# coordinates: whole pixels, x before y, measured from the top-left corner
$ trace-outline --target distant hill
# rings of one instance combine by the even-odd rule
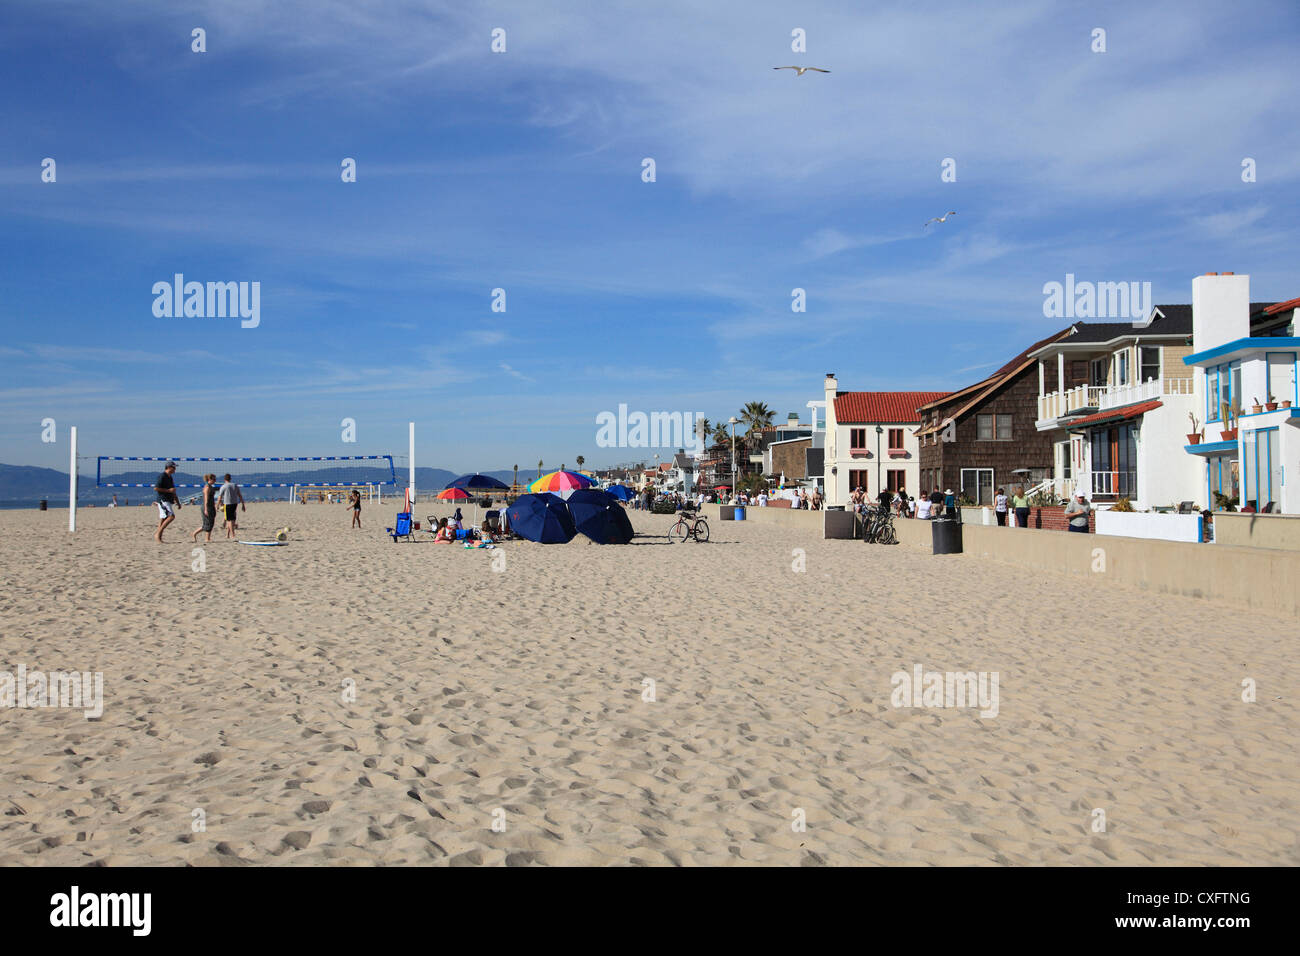
[[[0,464],[0,502],[34,504],[44,497],[53,505],[68,503],[69,473],[43,467]],[[153,497],[152,485],[158,473],[152,468],[138,472],[123,473],[116,478],[120,482],[143,482],[150,486],[142,488],[96,488],[94,473],[80,472],[77,497],[81,503],[107,504],[116,492],[120,498]],[[290,472],[240,475],[238,479],[242,485],[258,481],[289,482],[303,484],[321,483],[339,479],[340,474],[329,469],[316,468]],[[420,494],[439,491],[460,474],[446,469],[416,466],[416,487]],[[249,498],[286,496],[287,489],[250,489]],[[513,470],[497,470],[483,473],[509,484],[513,476]],[[195,483],[201,480],[198,475],[177,471],[177,483]],[[399,467],[396,471],[396,489],[406,488],[408,471]],[[387,468],[373,471],[372,480],[388,480]],[[351,468],[345,477],[365,481],[365,474]],[[534,477],[533,473],[522,473],[521,481]],[[191,489],[181,489],[182,498],[193,493]]]

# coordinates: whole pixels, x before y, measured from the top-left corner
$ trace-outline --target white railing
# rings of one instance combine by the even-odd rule
[[[1137,496],[1137,490],[1136,471],[1108,471],[1091,473],[1089,483],[1092,489],[1092,494],[1123,496],[1133,498]]]
[[[1171,395],[1193,395],[1193,379],[1155,379],[1143,383],[1124,386],[1114,386],[1107,388],[1101,398],[1100,409],[1112,408]]]
[[[1098,407],[1105,387],[1080,385],[1073,388],[1041,395],[1038,401],[1038,420],[1055,419],[1078,409]]]

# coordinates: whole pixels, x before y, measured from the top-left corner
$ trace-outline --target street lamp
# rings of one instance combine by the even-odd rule
[[[881,462],[880,458],[881,452],[881,438],[883,431],[883,427],[878,424],[875,429],[877,436],[877,496],[883,490],[883,486],[881,482]]]
[[[732,491],[733,495],[737,494],[737,470],[735,454],[735,425],[740,422],[734,415],[729,418],[728,423],[731,427],[731,461],[732,483]]]

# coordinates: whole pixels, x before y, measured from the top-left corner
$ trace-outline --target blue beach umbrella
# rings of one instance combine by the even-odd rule
[[[568,543],[577,533],[573,520],[563,501],[555,495],[544,493],[521,495],[506,511],[510,530],[529,540],[541,543]]]
[[[621,501],[629,501],[633,496],[633,492],[626,485],[616,484],[604,489],[612,496]]]
[[[467,491],[485,491],[508,490],[509,486],[501,481],[486,475],[476,473],[459,476],[447,484],[446,488],[460,488]]]
[[[630,542],[634,533],[630,520],[624,510],[613,496],[597,489],[580,489],[572,492],[566,502],[570,514],[577,530],[599,544],[625,544]]]

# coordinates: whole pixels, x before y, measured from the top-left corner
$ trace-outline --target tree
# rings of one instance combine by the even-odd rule
[[[765,403],[750,401],[742,409],[739,417],[746,426],[746,435],[755,442],[761,440],[762,430],[772,424],[775,414]]]
[[[538,466],[538,478],[542,478],[543,461],[539,459]]]
[[[585,462],[585,456],[580,455],[575,458],[578,467],[580,470]]]

